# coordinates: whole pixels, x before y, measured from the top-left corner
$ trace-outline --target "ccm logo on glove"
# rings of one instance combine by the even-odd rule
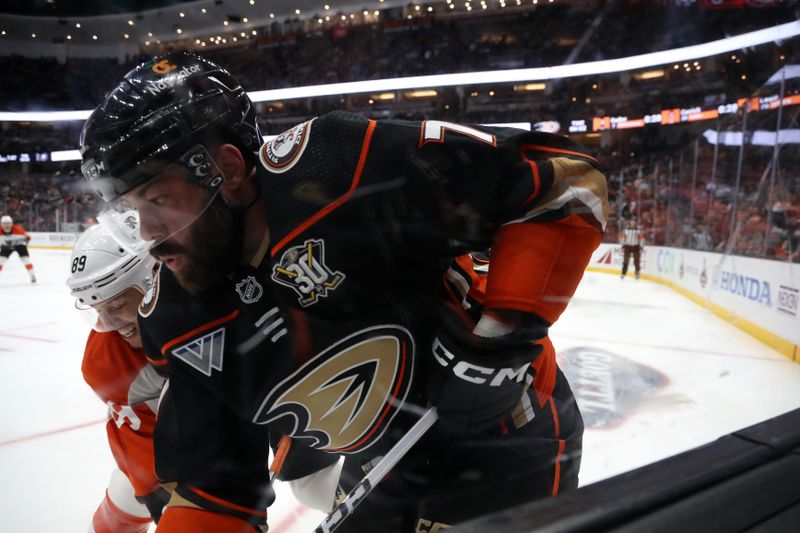
[[[526,371],[531,362],[526,362],[517,369],[511,368],[493,368],[480,366],[462,359],[457,361],[452,368],[453,374],[461,379],[471,383],[482,385],[488,383],[489,386],[498,387],[502,385],[505,380],[519,383],[523,381]],[[432,350],[435,358],[439,364],[446,368],[450,367],[453,361],[457,359],[455,355],[451,352],[436,338],[433,344]]]

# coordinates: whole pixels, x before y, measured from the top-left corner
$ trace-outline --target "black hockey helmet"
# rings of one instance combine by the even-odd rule
[[[82,173],[103,200],[109,202],[153,178],[153,167],[177,161],[196,145],[206,146],[213,141],[235,144],[249,161],[254,161],[262,139],[257,123],[255,109],[247,94],[225,69],[202,57],[184,51],[157,57],[133,69],[93,112],[85,124],[81,136]]]

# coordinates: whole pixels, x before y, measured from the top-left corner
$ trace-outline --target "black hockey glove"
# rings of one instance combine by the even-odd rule
[[[521,399],[525,384],[525,375],[529,366],[542,351],[542,346],[534,344],[535,338],[528,332],[516,332],[505,336],[489,338],[476,336],[451,313],[440,313],[440,324],[431,348],[432,367],[427,386],[428,397],[437,407],[440,425],[449,433],[462,436],[476,434],[491,427],[510,415]]]
[[[155,491],[143,496],[137,496],[136,500],[145,505],[154,521],[157,525],[159,521],[164,508],[168,502],[171,496],[170,492],[159,486]]]

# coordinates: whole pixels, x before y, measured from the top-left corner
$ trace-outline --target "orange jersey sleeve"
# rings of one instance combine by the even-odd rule
[[[155,474],[153,444],[153,433],[156,421],[155,411],[163,380],[148,363],[142,350],[133,348],[116,332],[100,333],[92,330],[87,341],[82,367],[84,379],[108,407],[109,420],[106,427],[110,448],[120,470],[130,479],[137,497],[148,494],[160,486]]]
[[[491,252],[491,266],[486,291],[485,309],[507,309],[535,314],[552,324],[559,318],[574,293],[593,252],[599,244],[606,225],[609,210],[606,180],[601,171],[585,162],[558,157],[550,160],[554,170],[554,185],[541,202],[523,217],[501,227],[495,234]]]
[[[490,274],[485,281],[485,289],[477,284],[473,284],[471,294],[485,290],[483,297],[485,310],[506,309],[535,314],[551,324],[555,322],[564,310],[575,291],[593,251],[601,241],[601,233],[592,225],[579,216],[573,215],[553,222],[523,222],[503,226],[496,235],[491,254]],[[548,335],[536,343],[543,346],[543,351],[533,364],[535,372],[532,385],[541,406],[552,393],[556,380],[556,352]]]
[[[17,224],[13,224],[12,227],[11,234],[14,235],[18,235],[22,236],[27,240],[25,241],[30,241],[31,239],[30,235],[26,233],[26,232],[23,227]]]
[[[518,223],[505,226],[496,234],[492,249],[490,273],[487,283],[485,302],[486,309],[508,309],[536,314],[551,324],[555,322],[564,310],[575,291],[594,250],[600,242],[602,234],[576,214],[556,221],[537,223]]]

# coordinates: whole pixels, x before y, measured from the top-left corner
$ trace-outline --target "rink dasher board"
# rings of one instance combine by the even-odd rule
[[[31,237],[28,248],[35,249],[72,250],[76,241],[80,234],[79,232],[32,232],[28,232]]]
[[[800,362],[800,265],[788,262],[666,247],[645,246],[642,258],[642,278],[664,284],[690,299],[794,361]],[[622,258],[621,244],[602,243],[593,254],[587,270],[617,274],[621,274]],[[628,277],[633,275],[633,265],[629,264]]]

